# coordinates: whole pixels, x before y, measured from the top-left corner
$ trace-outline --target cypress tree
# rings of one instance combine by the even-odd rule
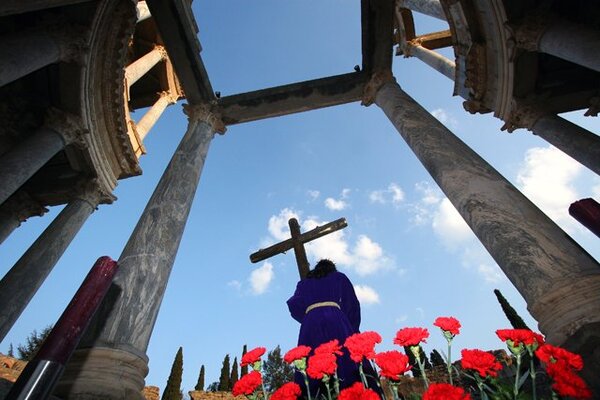
[[[162,396],[162,400],[182,400],[181,383],[182,379],[183,365],[183,354],[182,347],[179,348],[176,354],[166,386]]]
[[[14,350],[12,342],[11,342],[9,346],[8,353],[7,355],[14,358]]]
[[[234,385],[238,380],[238,366],[237,357],[235,357],[234,360],[230,376],[230,389],[232,389]]]
[[[220,391],[229,391],[230,389],[230,359],[228,353],[224,358],[223,362],[220,376],[219,380],[218,389]]]
[[[421,371],[418,364],[416,359],[410,349],[410,346],[404,346],[405,353],[409,359],[409,363],[412,367],[411,371],[412,371],[414,377],[421,377]],[[428,370],[432,367],[424,351],[422,346],[419,346],[420,353],[420,358],[424,365],[424,369]]]
[[[268,391],[272,392],[276,390],[285,383],[293,380],[294,374],[294,368],[284,361],[281,352],[279,344],[276,348],[268,353],[267,358],[263,364],[264,368],[263,381]]]
[[[440,354],[435,348],[430,354],[430,359],[433,366],[446,366],[447,364],[444,360],[442,356]]]
[[[516,329],[529,329],[529,328],[521,317],[517,313],[514,309],[504,297],[498,289],[495,289],[494,292],[501,306],[501,307],[513,328]]]
[[[205,369],[204,365],[202,365],[200,371],[198,380],[196,385],[194,389],[197,391],[203,391],[204,389],[205,373]]]
[[[248,366],[246,365],[241,367],[240,378],[247,374],[248,372]],[[242,358],[247,352],[247,346],[245,343],[243,347]]]

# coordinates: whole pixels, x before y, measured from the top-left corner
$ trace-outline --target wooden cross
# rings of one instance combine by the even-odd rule
[[[298,222],[295,218],[291,218],[288,222],[291,234],[291,238],[271,246],[265,249],[262,249],[250,255],[250,259],[253,264],[278,254],[283,253],[290,249],[294,249],[298,269],[301,279],[305,278],[309,271],[309,265],[304,247],[304,243],[306,243],[338,230],[345,228],[348,225],[344,217],[329,223],[315,228],[302,234],[300,230],[300,226]]]

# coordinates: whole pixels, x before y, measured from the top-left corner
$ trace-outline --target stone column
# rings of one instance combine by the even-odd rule
[[[0,208],[0,244],[23,222],[30,217],[35,215],[40,216],[49,211],[24,193],[17,193],[7,200]]]
[[[205,106],[192,106],[185,108],[189,118],[188,129],[159,182],[119,259],[120,267],[112,287],[99,311],[91,323],[78,349],[72,358],[55,393],[61,399],[142,399],[141,392],[148,369],[146,351],[180,241],[193,200],[207,153],[215,131],[224,132],[224,127],[218,118]]]
[[[544,14],[538,14],[528,18],[514,30],[517,46],[529,51],[538,51],[558,57],[586,67],[596,71],[600,71],[600,54],[599,50],[600,36],[600,31],[584,25],[574,23]]]
[[[443,10],[439,0],[398,0],[398,5],[402,8],[406,8],[441,20],[446,21],[446,17]]]
[[[586,350],[600,348],[600,314],[600,265],[594,259],[500,174],[410,97],[394,82],[386,82],[377,92],[375,100],[424,166],[504,272],[526,300],[530,312],[539,323],[539,327],[550,343],[566,345],[570,350],[580,353],[588,365],[598,363],[600,354]],[[593,369],[586,368],[588,379]]]
[[[68,144],[81,141],[85,130],[81,128],[81,123],[73,116],[67,115],[55,110],[49,112],[46,125],[10,150],[0,158],[0,196],[0,204],[2,204],[55,155]]]
[[[417,43],[410,42],[406,42],[404,51],[407,56],[413,56],[419,59],[437,71],[454,81],[455,77],[455,63],[447,58],[432,50],[426,48]]]
[[[0,76],[0,87],[14,81],[46,66],[61,61],[68,61],[76,57],[83,45],[83,37],[78,34],[71,34],[53,26],[52,32],[59,32],[51,34],[49,29],[39,29],[27,32],[21,32],[3,36],[0,40]]]
[[[176,103],[177,97],[168,93],[170,92],[162,91],[159,98],[153,105],[144,115],[137,124],[134,125],[138,136],[140,140],[143,140],[149,132],[165,110],[168,105]]]
[[[54,267],[81,227],[97,206],[100,200],[100,191],[95,187],[90,185],[85,187],[59,214],[54,220],[0,281],[0,341],[3,339]]]
[[[127,84],[127,88],[131,87],[134,83],[147,73],[151,69],[160,62],[165,60],[168,56],[164,46],[156,45],[154,49],[144,55],[125,68],[125,77]]]
[[[533,102],[513,102],[510,118],[501,129],[511,132],[518,128],[526,128],[547,141],[560,150],[591,170],[600,175],[600,136],[593,133],[570,122],[556,115],[548,113],[541,107]]]

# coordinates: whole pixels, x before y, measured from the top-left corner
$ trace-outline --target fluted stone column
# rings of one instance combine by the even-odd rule
[[[54,27],[50,30],[40,29],[1,36],[0,41],[0,83],[0,87],[14,81],[46,66],[61,61],[69,61],[76,57],[83,45],[83,35],[70,34]]]
[[[118,261],[120,267],[111,290],[87,331],[78,349],[71,360],[55,393],[61,399],[143,399],[141,392],[148,369],[146,351],[195,193],[208,150],[215,131],[224,132],[224,126],[205,106],[192,106],[186,108],[189,118],[188,129],[159,182]]]
[[[398,2],[400,7],[409,9],[441,20],[446,21],[446,17],[443,10],[439,0],[399,0]]]
[[[86,187],[75,197],[68,204],[0,281],[0,342],[6,335],[52,270],[84,223],[100,202],[100,193],[95,185]]]
[[[28,218],[35,215],[41,216],[48,210],[39,204],[24,193],[17,193],[7,200],[0,208],[0,244],[17,228]]]
[[[156,65],[167,58],[167,53],[164,47],[157,44],[152,50],[141,57],[125,68],[125,78],[129,88]]]
[[[554,114],[550,114],[538,105],[532,102],[514,102],[509,121],[502,127],[510,132],[518,128],[525,128],[529,130],[534,134],[542,138],[580,163],[596,173],[600,175],[600,136],[593,133]]]
[[[567,345],[569,349],[581,353],[587,365],[585,372],[590,379],[593,365],[599,361],[600,353],[586,350],[600,348],[600,332],[597,328],[600,323],[600,265],[594,259],[500,174],[410,97],[394,82],[388,82],[380,86],[374,101],[384,112],[409,146],[510,280],[524,297],[531,313],[539,323],[539,327],[550,343]]]
[[[600,31],[589,26],[578,24],[559,18],[554,18],[550,15],[542,14],[537,14],[528,18],[521,24],[515,28],[515,37],[517,46],[529,51],[538,51],[558,57],[586,67],[596,71],[600,71]]]
[[[160,117],[165,110],[168,105],[176,103],[177,99],[176,95],[172,95],[168,92],[164,91],[160,93],[159,98],[153,105],[144,115],[136,125],[135,123],[135,127],[138,137],[142,140],[144,139]]]
[[[426,48],[417,43],[407,42],[405,46],[405,55],[415,57],[427,64],[432,68],[454,81],[455,77],[455,63],[447,58],[432,50]]]
[[[85,131],[75,117],[55,111],[49,112],[46,125],[38,130],[22,142],[16,145],[0,158],[0,196],[0,204],[4,203],[14,193],[55,155],[67,145],[81,140]]]

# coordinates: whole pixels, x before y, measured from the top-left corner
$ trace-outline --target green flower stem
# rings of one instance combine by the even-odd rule
[[[302,373],[304,380],[307,392],[308,400],[312,400],[311,397],[309,382],[308,376],[304,370],[299,371]]]
[[[366,378],[365,374],[364,374],[362,362],[360,362],[359,365],[359,371],[362,383],[363,383],[364,387],[368,389],[369,387]]]
[[[325,384],[327,391],[328,400],[332,400],[330,388],[329,381],[329,377],[325,376],[327,377],[323,379],[323,381]]]
[[[532,394],[533,400],[537,400],[536,389],[536,374],[533,351],[528,347],[528,351],[530,356],[530,375],[532,382]]]
[[[398,389],[398,384],[395,384],[390,382],[390,385],[392,389],[393,399],[395,400],[399,400]]]
[[[449,378],[449,382],[452,386],[453,383],[452,374],[451,353],[451,347],[452,339],[447,339],[448,347],[448,348],[447,369]]]
[[[263,392],[264,400],[268,400],[268,392],[267,392],[264,384],[264,380],[261,385],[262,387]]]
[[[522,360],[521,352],[516,355],[517,362],[516,373],[513,394],[515,400],[517,399],[519,388],[518,384],[520,379],[520,368]]]
[[[334,388],[336,396],[339,396],[340,392],[339,378],[338,377],[337,372],[338,371],[334,372]]]
[[[430,387],[429,386],[428,380],[425,371],[424,364],[420,359],[420,357],[417,357],[416,359],[420,369],[422,378],[424,382],[426,388]]]

